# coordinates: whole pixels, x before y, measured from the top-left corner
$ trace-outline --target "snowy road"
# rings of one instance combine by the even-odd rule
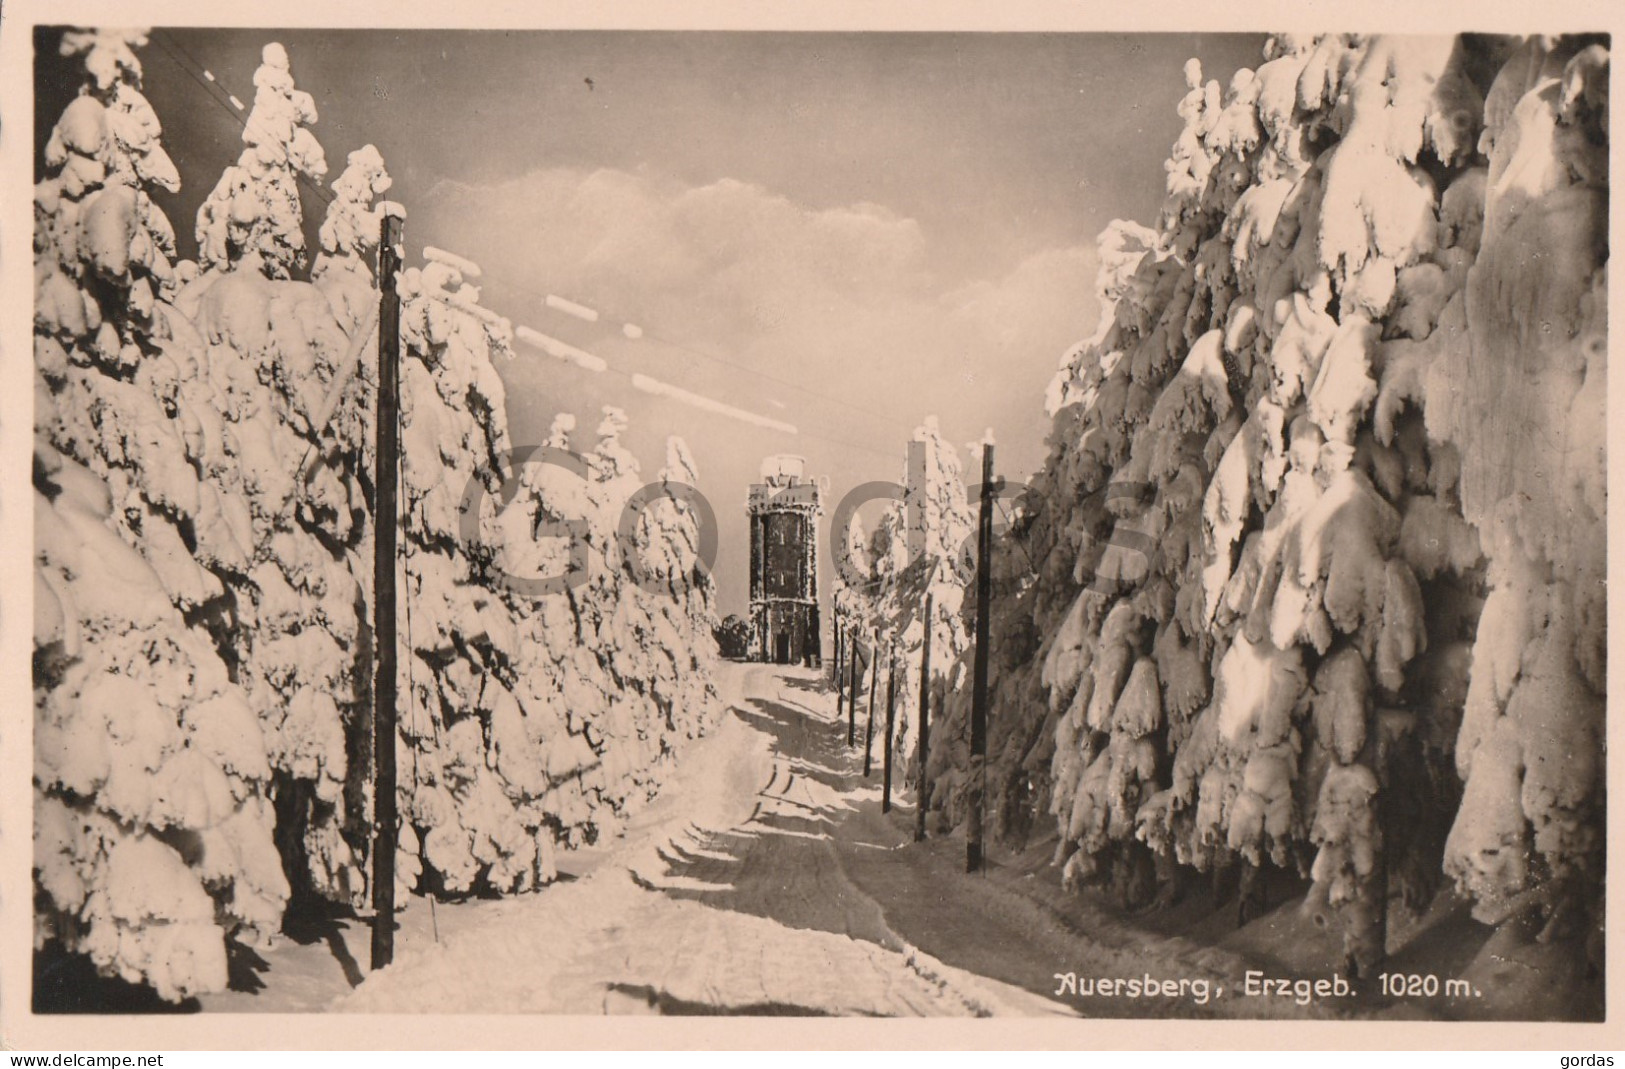
[[[761,666],[727,666],[730,711],[716,732],[684,755],[679,781],[616,847],[579,876],[537,894],[483,905],[479,917],[436,942],[407,938],[397,963],[333,1005],[339,1010],[601,1013],[777,1013],[871,1015],[1067,1013],[1067,1008],[1014,986],[951,967],[912,946],[888,925],[880,904],[847,874],[850,859],[865,853],[880,857],[896,846],[893,824],[878,815],[878,775],[866,784],[861,775],[861,756],[847,753],[830,694],[818,692],[815,673]],[[1035,980],[1048,962],[1032,966]]]
[[[561,880],[537,894],[438,905],[415,897],[401,918],[396,963],[382,974],[366,975],[368,923],[342,920],[283,941],[241,969],[236,990],[202,999],[205,1010],[232,1012],[391,1011],[395,1012],[923,1014],[1244,1017],[1326,1016],[1323,1007],[1296,1007],[1290,999],[1235,997],[1242,975],[1256,962],[1224,947],[1144,930],[1066,893],[1043,861],[994,860],[984,876],[963,873],[963,839],[948,837],[913,843],[913,794],[903,791],[892,814],[880,813],[879,769],[864,779],[861,748],[848,751],[831,695],[808,670],[724,663],[718,677],[729,709],[716,730],[681,753],[677,777],[619,840],[560,856]],[[1106,977],[1206,978],[1215,988],[1211,1001],[1070,995],[1053,1000],[1056,972]]]

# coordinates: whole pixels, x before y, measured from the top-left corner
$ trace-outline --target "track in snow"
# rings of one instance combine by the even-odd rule
[[[879,1015],[1018,1015],[1292,1017],[1328,1015],[1284,1000],[1219,998],[1200,1006],[1185,1000],[1084,997],[1054,1001],[1054,973],[1078,970],[1101,976],[1207,977],[1225,985],[1239,979],[1249,962],[1222,948],[1143,931],[1072,899],[1059,911],[1025,869],[993,861],[985,875],[963,874],[963,841],[956,837],[912,843],[913,794],[901,792],[890,815],[880,814],[879,772],[864,780],[861,749],[848,750],[832,697],[808,670],[724,663],[719,678],[729,710],[712,734],[679,753],[676,779],[614,842],[560,855],[561,881],[534,895],[438,904],[414,897],[402,915],[394,967],[367,978],[368,922],[338,920],[304,941],[286,940],[256,960],[247,985],[203,1000],[205,1010],[233,1012],[317,1011]]]
[[[812,672],[728,665],[730,687],[739,692],[718,731],[679,758],[679,780],[626,838],[577,878],[532,895],[493,903],[441,944],[408,938],[397,963],[333,1005],[336,1010],[405,1012],[708,1013],[875,1015],[972,1015],[1066,1013],[1067,1008],[1014,986],[951,967],[910,945],[888,925],[881,907],[844,871],[843,854],[891,849],[872,817],[878,788],[865,782]]]

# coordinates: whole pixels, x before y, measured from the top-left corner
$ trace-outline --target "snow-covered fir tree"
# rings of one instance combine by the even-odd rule
[[[1606,48],[1584,39],[1398,39],[1272,37],[1261,65],[1220,86],[1189,64],[1182,133],[1169,156],[1167,205],[1157,230],[1117,222],[1101,237],[1101,331],[1066,355],[1048,396],[1055,421],[1049,462],[1032,485],[1031,508],[996,553],[995,707],[1015,712],[992,725],[990,785],[998,828],[1020,827],[1041,806],[1056,818],[1069,882],[1106,882],[1136,901],[1178,893],[1179,870],[1283,865],[1313,878],[1312,904],[1340,930],[1349,961],[1364,968],[1379,960],[1389,893],[1417,905],[1450,878],[1488,920],[1531,911],[1562,932],[1600,921],[1603,542],[1604,265]],[[1031,559],[1038,582],[1011,583]]]
[[[271,765],[247,696],[205,626],[193,621],[225,595],[205,550],[242,532],[198,469],[220,442],[208,384],[199,377],[199,336],[170,302],[175,286],[173,231],[147,193],[152,186],[177,189],[179,179],[162,146],[160,124],[141,92],[140,32],[72,31],[62,36],[62,54],[82,56],[88,77],[45,146],[47,176],[36,186],[35,707],[35,943],[53,938],[101,968],[175,1000],[226,985],[226,936],[253,943],[276,931],[289,889],[272,838]]]

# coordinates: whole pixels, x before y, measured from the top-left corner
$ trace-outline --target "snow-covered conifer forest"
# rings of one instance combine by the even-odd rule
[[[254,945],[271,937],[303,896],[364,905],[371,815],[369,683],[373,366],[359,356],[378,305],[371,263],[390,179],[376,149],[358,145],[337,177],[314,259],[304,243],[297,180],[324,177],[329,165],[309,129],[319,118],[280,44],[266,44],[239,161],[224,173],[196,219],[200,262],[174,262],[174,229],[148,195],[179,180],[141,86],[140,32],[70,31],[60,47],[83,60],[84,87],[51,132],[36,193],[35,934],[173,1000],[225,987],[228,939]],[[502,384],[494,368],[512,334],[453,266],[431,263],[403,272],[402,628],[400,662],[400,890],[524,892],[554,880],[556,852],[609,836],[656,793],[682,743],[717,719],[710,583],[693,571],[695,531],[675,504],[649,510],[635,535],[642,560],[666,580],[656,594],[621,569],[620,504],[640,486],[638,463],[619,442],[626,418],[611,408],[579,447],[589,461],[583,477],[546,467],[502,503],[508,441]],[[523,572],[503,559],[554,547],[531,536],[548,519],[584,523],[589,581],[566,597],[518,598],[492,577]],[[471,525],[458,511],[470,479],[489,485]],[[665,473],[692,483],[685,447],[674,438]],[[574,419],[557,420],[558,447],[571,445]]]
[[[927,417],[900,453],[903,503],[835,534],[823,676],[807,676],[797,701],[848,702],[826,754],[784,767],[814,783],[845,755],[845,722],[890,699],[896,729],[869,741],[910,831],[919,804],[931,843],[961,834],[973,791],[984,790],[989,849],[1011,858],[1043,843],[1048,881],[1118,919],[1227,895],[1241,925],[1295,896],[1346,975],[1371,981],[1402,930],[1455,896],[1485,932],[1517,929],[1601,973],[1605,913],[1608,48],[1592,38],[1392,37],[1272,36],[1255,64],[1221,85],[1191,61],[1159,219],[1115,222],[1099,237],[1098,331],[1070,350],[1031,413],[1053,422],[1043,469],[1001,496],[989,605],[975,604],[978,452],[966,455]],[[395,212],[387,161],[359,130],[341,165],[322,149],[315,99],[297,86],[298,56],[268,38],[244,110],[241,152],[190,220],[168,220],[152,196],[181,182],[143,88],[144,31],[67,30],[58,41],[83,82],[42,143],[34,195],[34,933],[36,952],[75,957],[173,1003],[226,990],[230,952],[274,945],[291,917],[369,906],[373,820],[372,601],[380,220]],[[693,454],[674,434],[657,469],[632,454],[624,410],[556,414],[547,446],[583,456],[581,468],[515,465],[504,377],[517,329],[481,300],[479,266],[441,252],[402,269],[400,514],[397,900],[562,894],[561,857],[614,842],[719,731],[733,731],[699,513],[678,496],[621,519],[644,483],[701,484]],[[976,612],[991,620],[987,764],[974,765],[967,743]],[[538,598],[509,577],[561,574],[576,552],[584,581]],[[677,853],[696,866],[725,855],[695,816]],[[929,751],[919,768],[922,649],[930,632]],[[323,189],[318,248],[308,248],[301,183]],[[369,979],[358,996],[370,1009],[407,1007]],[[178,258],[175,225],[194,227],[196,260]],[[860,803],[812,797],[825,822]],[[981,993],[962,1008],[1027,1006]],[[636,866],[628,888],[666,887]]]
[[[1378,961],[1388,896],[1423,909],[1443,885],[1470,899],[1480,921],[1536,918],[1548,937],[1581,935],[1600,956],[1603,915],[1606,636],[1607,48],[1584,40],[1277,38],[1225,87],[1188,65],[1183,132],[1167,159],[1168,205],[1154,228],[1123,220],[1101,236],[1101,329],[1064,358],[1046,400],[1054,420],[1050,457],[996,551],[995,698],[987,782],[1000,831],[1012,836],[1053,821],[1068,884],[1108,886],[1137,906],[1170,897],[1199,872],[1279,867],[1312,879],[1311,903],[1357,964]],[[964,754],[941,751],[933,803],[952,821],[963,803]],[[948,696],[948,717],[967,715],[962,687]]]

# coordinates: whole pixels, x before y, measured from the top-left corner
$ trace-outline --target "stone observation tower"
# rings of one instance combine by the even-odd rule
[[[782,664],[798,663],[815,666],[821,663],[821,652],[817,570],[818,548],[817,519],[821,513],[825,480],[811,481],[804,478],[804,458],[782,454],[764,459],[760,482],[751,486],[747,505],[751,528],[750,585],[750,659]]]

